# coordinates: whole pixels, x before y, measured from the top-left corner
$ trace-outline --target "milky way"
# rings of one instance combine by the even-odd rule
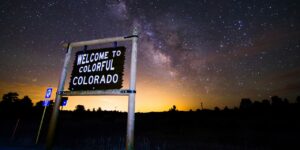
[[[16,91],[22,95],[28,94],[35,101],[43,99],[44,89],[48,86],[56,87],[58,82],[65,51],[61,45],[68,42],[96,39],[107,37],[131,35],[133,25],[139,27],[138,71],[138,101],[137,109],[142,111],[163,110],[175,104],[180,109],[197,109],[202,101],[209,108],[216,106],[224,107],[226,105],[232,107],[238,105],[240,98],[248,97],[254,100],[266,99],[273,95],[277,95],[289,98],[292,102],[300,92],[300,26],[299,2],[295,0],[278,1],[266,0],[228,0],[223,1],[213,0],[145,0],[87,1],[23,1],[13,0],[0,3],[0,38],[1,42],[0,51],[1,56],[0,63],[0,95],[9,91]],[[128,75],[129,68],[129,53],[125,69]],[[122,45],[128,46],[130,52],[130,43],[118,43]],[[125,72],[124,78],[128,78]]]

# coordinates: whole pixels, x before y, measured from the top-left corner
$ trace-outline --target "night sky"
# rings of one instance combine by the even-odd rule
[[[286,98],[293,102],[300,93],[300,2],[296,0],[174,0],[130,0],[126,1],[118,0],[103,1],[91,0],[53,0],[37,1],[12,0],[0,2],[0,96],[10,91],[18,92],[21,98],[26,94],[35,102],[43,99],[47,86],[57,88],[66,50],[62,47],[63,43],[111,37],[132,35],[133,24],[139,28],[138,68],[136,111],[165,111],[175,104],[179,110],[198,109],[203,102],[204,108],[222,107],[227,106],[231,108],[238,106],[241,98],[250,98],[254,100],[268,99],[274,95]],[[67,109],[74,109],[76,105],[81,104],[90,109],[100,107],[105,110],[127,110],[127,97],[70,97]],[[124,88],[128,87],[128,78],[131,42],[117,44],[127,47]],[[97,47],[110,47],[114,44],[106,44]],[[69,64],[69,75],[72,70],[72,63]],[[69,88],[67,80],[65,89]],[[75,51],[84,49],[79,47]]]

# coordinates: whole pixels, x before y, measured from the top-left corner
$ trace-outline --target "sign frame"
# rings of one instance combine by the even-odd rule
[[[137,58],[137,53],[138,31],[136,26],[133,29],[132,35],[128,36],[107,38],[102,39],[98,39],[87,41],[74,42],[62,45],[67,48],[67,52],[66,52],[63,66],[59,83],[56,94],[54,107],[52,113],[48,132],[46,145],[46,149],[49,150],[53,148],[54,136],[59,112],[59,108],[61,101],[62,96],[79,96],[102,95],[119,95],[128,96],[128,110],[127,125],[126,146],[126,150],[134,150],[134,131],[135,109],[136,82]],[[118,89],[100,90],[92,91],[94,90],[84,91],[64,91],[65,79],[66,81],[68,67],[70,63],[71,54],[72,52],[72,48],[84,46],[88,46],[92,45],[110,43],[121,42],[124,41],[132,41],[132,45],[130,66],[129,89]]]
[[[76,56],[74,61],[73,68],[71,75],[71,79],[69,85],[69,91],[97,90],[116,89],[121,89],[122,87],[124,71],[125,55],[126,51],[126,47],[122,46],[117,47],[103,48],[93,49],[78,51],[76,52]]]

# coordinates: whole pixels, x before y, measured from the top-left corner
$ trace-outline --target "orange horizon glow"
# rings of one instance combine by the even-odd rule
[[[178,110],[185,111],[191,110],[201,109],[200,103],[203,102],[205,109],[212,109],[218,104],[213,101],[208,102],[208,99],[216,99],[216,97],[205,97],[207,98],[194,97],[186,91],[179,88],[171,88],[172,85],[167,84],[163,85],[156,85],[152,82],[145,82],[139,83],[138,81],[137,86],[136,103],[135,112],[155,112],[168,111],[174,104]],[[70,96],[67,105],[62,109],[67,110],[74,110],[77,105],[84,105],[86,110],[88,109],[92,111],[93,109],[97,110],[99,107],[103,110],[114,110],[118,111],[127,112],[127,108],[128,98],[127,96]],[[43,86],[32,84],[15,84],[17,85],[7,87],[4,91],[2,88],[0,92],[2,95],[9,92],[17,92],[19,95],[19,99],[26,95],[29,96],[34,104],[39,101],[44,100],[45,93],[47,88],[52,86]],[[57,89],[56,87],[52,87],[53,91],[50,99],[54,100]]]

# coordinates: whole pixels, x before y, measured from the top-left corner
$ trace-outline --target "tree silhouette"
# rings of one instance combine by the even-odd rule
[[[3,104],[3,108],[5,106],[6,108],[10,108],[13,107],[14,104],[19,101],[19,97],[18,99],[19,94],[15,92],[10,92],[8,93],[3,95],[1,103],[2,106]]]
[[[14,112],[18,109],[18,105],[19,97],[18,99],[19,94],[15,92],[10,92],[8,93],[3,95],[2,100],[0,103],[0,111],[5,112]]]
[[[75,109],[75,112],[85,112],[85,109],[84,105],[77,105]]]
[[[25,96],[20,100],[20,104],[22,107],[29,108],[29,109],[32,108],[33,104],[31,99],[27,96]]]
[[[43,104],[43,100],[42,100],[38,102],[37,102],[34,107],[34,108],[38,109],[42,109],[44,107]]]
[[[280,109],[284,104],[283,100],[279,97],[277,96],[273,96],[271,97],[272,107],[275,109]]]
[[[11,103],[15,102],[19,100],[18,98],[19,94],[15,92],[10,92],[8,93],[3,95],[2,100],[2,102],[11,102]]]
[[[254,101],[252,105],[253,110],[258,111],[262,111],[263,110],[262,103],[258,101]]]
[[[252,106],[252,101],[248,98],[244,98],[242,99],[241,100],[240,105],[240,109],[243,110],[249,110]]]
[[[20,100],[18,102],[18,108],[21,115],[25,115],[29,113],[32,109],[33,104],[31,99],[27,96],[25,96]]]
[[[228,111],[229,109],[226,105],[223,110],[224,111]]]
[[[169,110],[169,112],[174,112],[178,111],[175,105],[173,105]]]
[[[220,108],[216,106],[214,109],[214,111],[219,112],[220,110]]]
[[[102,111],[101,107],[98,107],[97,112],[101,112]]]
[[[19,94],[15,92],[10,92],[8,93],[3,95],[2,100],[0,103],[0,111],[4,113],[8,113],[11,115],[15,115],[19,117],[25,116],[29,114],[31,112],[33,104],[31,99],[27,96],[25,96],[21,99],[18,98]]]
[[[269,100],[265,99],[263,100],[262,101],[262,106],[265,108],[269,108],[271,105]]]

